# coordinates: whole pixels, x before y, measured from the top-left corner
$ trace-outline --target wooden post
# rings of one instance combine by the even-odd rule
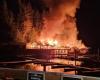
[[[77,50],[75,48],[75,68],[76,66],[76,54]],[[77,74],[76,67],[75,69],[75,76]]]
[[[46,65],[43,65],[43,71],[46,72]]]

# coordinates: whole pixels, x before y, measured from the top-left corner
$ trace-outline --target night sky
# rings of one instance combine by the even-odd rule
[[[85,42],[87,46],[95,48],[99,48],[98,47],[100,48],[100,21],[99,23],[100,19],[99,21],[100,17],[100,13],[99,4],[99,0],[82,0],[81,2],[80,9],[77,14],[77,18],[78,22],[77,22],[79,33],[79,38],[80,36],[83,41],[84,42]]]
[[[82,0],[80,5],[80,9],[78,11],[76,15],[77,19],[77,25],[79,32],[79,38],[82,39],[85,44],[90,47],[96,48],[100,48],[100,21],[99,23],[100,19],[99,21],[100,18],[99,9],[100,11],[99,6],[99,0]],[[13,40],[10,35],[10,28],[5,22],[3,19],[2,12],[2,7],[1,9],[2,5],[2,1],[4,0],[0,0],[0,43],[10,42],[13,41]],[[15,5],[13,5],[13,8],[12,8],[15,14],[17,14],[18,10],[16,7],[15,7],[17,4],[18,3],[14,2],[16,0],[12,0]],[[38,4],[37,7],[39,8],[38,6],[42,4]],[[9,3],[10,0],[8,0]],[[17,9],[15,10],[14,10],[15,8]]]

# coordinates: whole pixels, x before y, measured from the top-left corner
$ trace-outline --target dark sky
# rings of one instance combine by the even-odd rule
[[[99,47],[100,49],[100,21],[99,23],[100,19],[99,21],[100,18],[99,9],[100,11],[99,7],[100,3],[99,5],[99,0],[81,0],[80,11],[79,9],[76,15],[77,19],[77,23],[79,32],[79,38],[83,40],[83,43],[84,41],[86,45],[90,47],[97,47],[95,48]],[[0,0],[0,9],[1,9],[0,11],[0,43],[7,42],[13,41],[12,40],[12,38],[10,36],[10,28],[5,22],[4,20],[3,22],[3,18],[1,12],[2,14],[2,8],[1,8],[2,4],[1,2],[4,0]],[[11,0],[8,0],[8,2],[11,1]],[[14,3],[15,3],[14,0],[12,0]],[[18,4],[16,2],[16,4],[14,6]],[[13,9],[16,7],[11,8]],[[16,9],[15,12],[16,14]]]
[[[78,26],[79,34],[80,32],[79,37],[81,37],[81,38],[88,46],[97,48],[98,46],[100,49],[100,21],[99,23],[100,19],[100,11],[99,6],[100,8],[99,0],[82,0],[81,2],[80,9],[77,14],[77,19],[78,23],[77,21]]]

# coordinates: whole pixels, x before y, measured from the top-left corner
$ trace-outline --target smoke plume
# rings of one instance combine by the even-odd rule
[[[7,11],[3,13],[5,13],[6,17],[5,17],[7,22],[12,28],[12,32],[16,34],[13,34],[15,41],[18,42],[25,43],[25,44],[29,43],[40,42],[42,43],[47,42],[51,40],[52,41],[56,41],[60,43],[57,45],[64,46],[68,46],[72,47],[74,46],[80,48],[85,47],[81,40],[78,40],[77,36],[78,34],[76,23],[76,17],[75,19],[76,12],[79,7],[80,3],[80,0],[18,0],[17,3],[18,3],[17,7],[19,7],[19,13],[18,13],[16,18],[15,19],[14,14],[11,9],[7,9],[8,4],[5,1],[4,8],[4,12],[5,10]]]

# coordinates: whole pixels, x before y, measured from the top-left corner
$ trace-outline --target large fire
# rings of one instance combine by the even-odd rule
[[[4,6],[4,15],[6,15],[6,17],[5,17],[8,24],[11,26],[13,34],[12,35],[14,38],[16,42],[18,42],[26,44],[26,48],[28,49],[41,48],[63,48],[70,47],[68,48],[76,47],[80,49],[82,48],[86,48],[86,47],[82,41],[83,40],[79,40],[77,36],[78,36],[78,31],[76,25],[76,19],[75,17],[76,11],[79,7],[80,3],[80,0],[26,0],[17,0],[18,6],[16,7],[19,7],[19,14],[18,12],[16,19],[14,16],[14,12],[7,8],[8,5],[5,1]]]
[[[45,41],[41,40],[40,43],[36,42],[31,43],[27,43],[26,48],[29,49],[38,49],[36,48],[41,49],[39,48],[46,49],[64,49],[76,47],[76,48],[81,49],[86,48],[87,49],[84,44],[80,42],[79,44],[76,44],[76,46],[73,44],[65,44],[67,45],[63,44],[66,46],[62,46],[62,44],[60,44],[60,42],[56,40],[49,40]]]
[[[78,39],[78,33],[79,33],[77,29],[76,18],[75,19],[76,12],[79,7],[80,3],[80,0],[15,0],[15,1],[17,5],[16,7],[20,10],[17,11],[19,12],[15,11],[16,12],[18,13],[16,15],[13,11],[13,10],[12,6],[10,10],[9,5],[9,3],[8,3],[10,0],[8,2],[5,1],[7,0],[4,0],[4,10],[3,8],[4,13],[4,17],[8,25],[11,26],[12,32],[12,36],[17,43],[22,44],[24,43],[25,44],[27,49],[45,49],[43,50],[48,49],[48,50],[57,49],[66,49],[71,53],[78,49],[78,50],[82,50],[79,52],[84,53],[88,52],[87,51],[87,48],[82,41]],[[50,62],[67,64],[72,63],[73,65],[73,62],[56,59],[52,60]],[[32,66],[35,70],[40,70],[41,68],[41,66],[39,65],[31,64]],[[52,67],[50,66],[48,66],[48,71],[55,71],[50,68]],[[78,62],[77,62],[79,66],[82,63]],[[63,69],[59,69],[57,70],[61,72],[62,70]],[[10,1],[14,1],[12,0]],[[65,52],[64,53],[65,55]]]

